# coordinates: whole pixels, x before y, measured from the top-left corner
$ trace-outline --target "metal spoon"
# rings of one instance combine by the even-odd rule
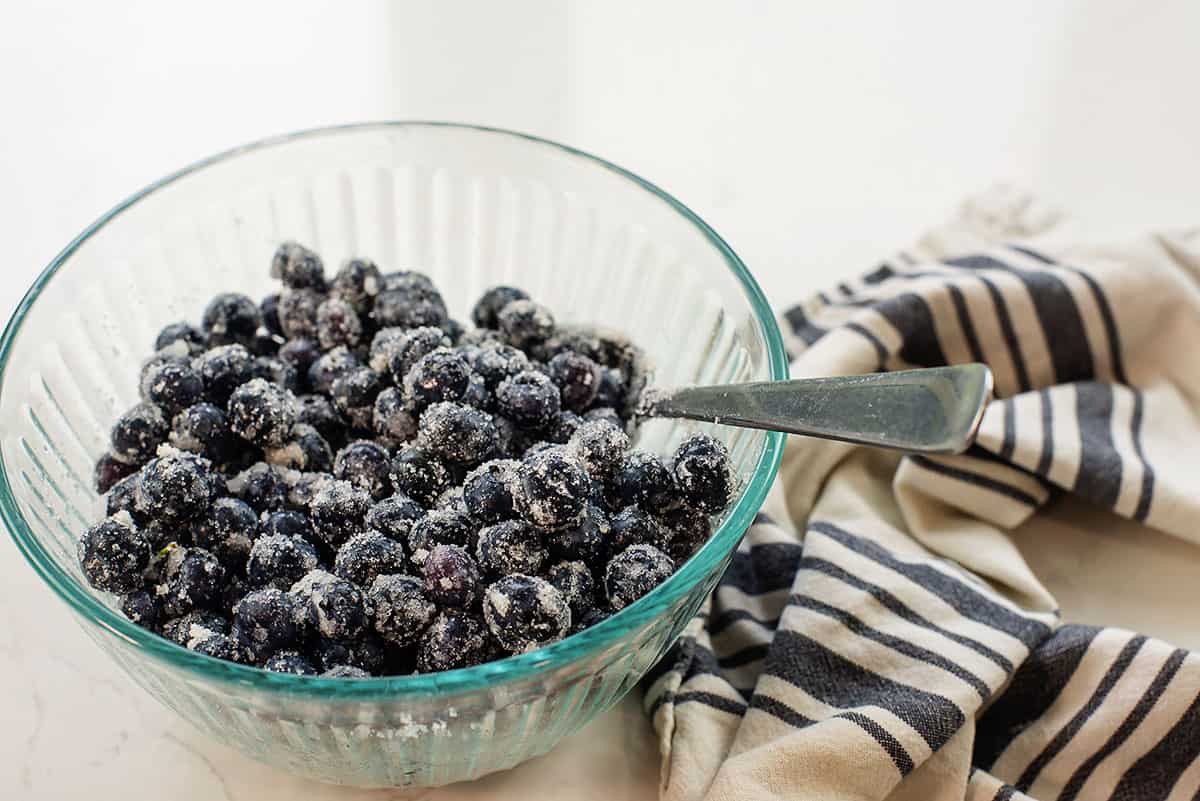
[[[683,418],[736,426],[777,431],[919,453],[963,453],[973,442],[993,385],[992,373],[984,364],[971,364],[849,376],[683,388],[674,390],[648,389],[639,414],[648,417]]]

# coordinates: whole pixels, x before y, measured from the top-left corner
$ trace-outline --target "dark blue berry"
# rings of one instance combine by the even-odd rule
[[[598,606],[592,606],[591,608],[584,611],[581,616],[577,620],[573,615],[573,624],[571,632],[576,633],[591,627],[610,617],[610,612]]]
[[[363,597],[360,591],[353,583],[322,570],[314,570],[294,584],[290,592],[297,605],[297,618],[302,624],[305,631],[311,631],[325,638],[335,640],[346,640],[358,637],[365,629],[367,620]]]
[[[625,421],[621,416],[616,409],[608,406],[599,406],[591,409],[584,413],[583,417],[586,422],[592,422],[597,421],[606,422],[618,429],[625,430]]]
[[[271,277],[281,280],[285,286],[292,288],[308,288],[323,289],[325,284],[323,261],[315,252],[294,241],[288,241],[280,245],[273,256],[270,271]]]
[[[119,417],[112,429],[110,438],[111,448],[110,452],[114,458],[135,465],[143,464],[154,456],[159,445],[166,441],[169,430],[168,421],[160,408],[152,404],[143,402],[136,405]]]
[[[567,634],[571,625],[570,607],[560,591],[544,579],[532,576],[516,574],[499,579],[486,589],[483,600],[483,614],[492,635],[502,648],[512,653],[523,653],[559,640]]]
[[[661,521],[668,531],[668,544],[665,549],[674,560],[680,564],[685,561],[702,545],[709,539],[712,533],[711,521],[705,511],[685,506],[669,511],[662,516]]]
[[[433,619],[437,611],[435,604],[426,596],[423,581],[411,575],[394,574],[377,576],[371,584],[366,593],[370,611],[372,628],[383,638],[394,645],[405,646],[414,644]]]
[[[479,530],[475,552],[480,566],[486,574],[496,577],[517,573],[538,573],[548,558],[548,552],[538,532],[523,520],[507,520]]]
[[[289,487],[285,478],[278,468],[264,462],[258,462],[237,474],[227,482],[227,488],[236,497],[244,501],[260,513],[282,509],[288,502]]]
[[[498,313],[511,302],[517,300],[527,300],[529,296],[521,289],[502,285],[490,288],[483,294],[472,309],[471,318],[477,327],[494,329],[498,327]]]
[[[140,380],[140,392],[143,400],[156,406],[169,416],[200,401],[203,394],[203,382],[199,373],[192,368],[189,361],[169,360],[153,360],[143,369]]]
[[[560,591],[572,610],[572,618],[576,620],[595,607],[595,581],[592,573],[587,564],[580,561],[562,561],[550,567],[546,575],[547,581]]]
[[[434,672],[468,667],[488,661],[493,654],[487,624],[476,615],[462,610],[443,610],[436,616],[420,639],[418,646],[417,665],[421,672]]]
[[[678,506],[679,498],[672,475],[659,457],[646,451],[635,450],[628,453],[617,470],[613,473],[609,486],[617,505],[622,507],[635,504],[648,511],[662,513]]]
[[[606,481],[621,464],[630,445],[629,437],[622,429],[611,425],[608,421],[594,420],[584,422],[572,435],[567,445],[569,453],[580,462],[589,476],[596,481]]]
[[[619,553],[632,545],[643,544],[651,545],[664,551],[671,534],[654,516],[635,506],[627,506],[611,517],[608,538],[608,542],[612,553]]]
[[[676,484],[687,504],[709,513],[719,513],[727,507],[735,489],[735,480],[725,444],[706,434],[696,432],[681,444],[675,454],[673,472]]]
[[[559,390],[545,374],[531,370],[527,370],[503,381],[496,389],[496,405],[498,412],[509,419],[518,427],[527,430],[536,430],[543,429],[550,425],[560,410]]]
[[[207,400],[214,404],[223,407],[235,389],[255,377],[256,366],[253,358],[246,348],[239,344],[233,344],[213,348],[196,357],[194,364],[204,383],[204,394]]]
[[[304,423],[297,423],[291,427],[286,441],[278,447],[269,447],[264,450],[264,458],[268,463],[283,468],[314,472],[326,472],[331,470],[333,465],[333,453],[328,443],[315,427]]]
[[[220,615],[210,610],[198,609],[170,619],[165,621],[162,626],[162,635],[167,639],[181,646],[186,646],[188,641],[194,637],[203,637],[207,633],[230,634],[230,624],[228,620]]]
[[[262,536],[279,535],[291,538],[300,538],[311,543],[316,539],[312,523],[306,513],[296,510],[289,509],[272,512],[263,516],[258,527]]]
[[[216,500],[205,514],[201,515],[191,527],[192,541],[198,546],[211,552],[226,564],[240,565],[245,561],[258,534],[258,515],[248,504],[235,498],[225,497]]]
[[[227,572],[216,556],[204,549],[176,546],[167,557],[163,584],[156,590],[163,602],[164,611],[171,616],[184,614],[195,609],[216,609],[221,603]]]
[[[513,489],[516,479],[519,462],[510,459],[490,461],[477,468],[467,476],[463,485],[463,499],[467,512],[474,518],[485,523],[495,523],[513,516],[514,512]]]
[[[416,409],[404,398],[402,390],[396,387],[388,387],[380,392],[375,400],[372,417],[372,428],[381,437],[392,443],[401,443],[409,441],[416,435],[418,426]]]
[[[122,598],[121,611],[129,620],[142,627],[151,630],[155,629],[162,613],[160,606],[155,596],[144,590],[137,590]]]
[[[206,632],[198,636],[191,637],[184,646],[190,650],[216,658],[239,663],[248,663],[252,660],[246,646],[233,636],[212,632]]]
[[[406,395],[420,408],[443,401],[456,401],[462,399],[468,388],[471,376],[470,367],[460,355],[450,349],[440,348],[422,356],[404,376],[403,383]]]
[[[369,259],[355,258],[345,261],[330,284],[329,291],[330,295],[350,303],[360,315],[370,311],[375,297],[383,288],[383,279],[379,268]]]
[[[118,593],[129,593],[141,588],[143,583],[142,574],[149,564],[151,555],[149,542],[128,517],[119,514],[85,530],[78,544],[78,557],[84,574],[91,586],[104,591]]]
[[[585,512],[579,522],[550,533],[546,538],[551,553],[556,559],[563,560],[582,561],[594,568],[602,567],[609,553],[608,543],[610,527],[609,520],[602,510],[593,504],[586,504]]]
[[[368,367],[358,367],[345,372],[334,381],[330,388],[331,397],[335,407],[356,430],[369,431],[373,425],[374,404],[380,391],[384,386],[382,377]]]
[[[186,408],[174,416],[169,437],[170,444],[179,449],[192,452],[202,456],[217,464],[223,464],[231,459],[238,445],[236,440],[229,428],[227,416],[223,410],[211,403],[200,403]]]
[[[280,335],[273,334],[264,327],[257,330],[252,340],[248,343],[247,348],[256,359],[256,375],[269,378],[277,383],[283,383],[283,378],[275,378],[263,361],[273,362],[280,348],[285,342],[284,338]],[[277,369],[281,371],[280,376],[288,375],[282,363]],[[291,372],[291,378],[293,382],[298,376]]]
[[[204,337],[203,333],[187,322],[170,323],[162,329],[157,336],[154,345],[155,351],[161,351],[170,347],[176,342],[183,342],[187,352],[192,352],[203,347],[204,343]]]
[[[518,510],[525,519],[537,528],[545,530],[560,529],[577,523],[582,519],[590,489],[590,480],[580,464],[568,455],[563,447],[555,446],[536,453],[525,459],[518,470],[519,490],[515,496]]]
[[[458,545],[439,544],[433,547],[422,565],[425,595],[441,607],[468,607],[479,598],[480,569],[466,550]]]
[[[425,510],[413,499],[402,493],[397,493],[374,504],[368,511],[364,520],[365,527],[369,530],[377,531],[388,537],[400,541],[406,541],[410,530],[414,522],[424,516]]]
[[[674,572],[675,564],[669,556],[651,545],[633,545],[611,559],[604,573],[606,595],[610,605],[619,611],[650,592]]]
[[[263,669],[275,672],[297,675],[315,676],[318,672],[310,660],[297,651],[285,649],[278,651],[266,659],[262,665]]]
[[[485,382],[489,389],[494,390],[505,380],[533,368],[525,352],[501,342],[488,342],[472,348],[469,354],[472,368]]]
[[[345,347],[336,347],[323,355],[310,366],[308,373],[309,384],[313,391],[326,394],[330,393],[336,380],[351,371],[363,367],[362,363],[352,351]]]
[[[261,378],[256,378],[238,387],[229,398],[227,413],[230,430],[252,444],[262,447],[278,447],[285,443],[296,419],[296,412],[293,404],[294,396],[286,390]]]
[[[452,476],[444,463],[435,455],[420,447],[410,446],[401,449],[392,459],[390,477],[395,490],[404,493],[426,506],[432,506],[436,500],[452,483]]]
[[[110,517],[124,511],[128,513],[135,522],[141,521],[145,518],[137,508],[136,501],[137,486],[140,481],[140,472],[135,472],[120,480],[111,487],[106,496],[106,515]]]
[[[363,327],[357,312],[352,304],[339,298],[329,298],[322,302],[317,311],[317,338],[322,348],[327,350],[339,346],[355,347],[363,337]]]
[[[467,546],[475,532],[475,527],[471,520],[464,513],[451,509],[434,509],[418,520],[413,522],[407,537],[411,563],[420,569],[428,555],[435,545],[446,544]]]
[[[319,638],[313,650],[317,663],[329,670],[342,665],[374,675],[381,672],[387,659],[387,649],[383,640],[368,629],[361,635],[348,639]]]
[[[437,350],[450,347],[451,343],[441,328],[429,326],[410,329],[396,328],[387,328],[377,333],[373,341],[369,358],[372,368],[382,373],[389,372],[397,385],[402,384],[406,375],[421,358]]]
[[[351,537],[364,531],[364,518],[371,505],[371,495],[346,481],[336,480],[319,489],[309,505],[309,513],[317,537],[329,547],[335,549]]]
[[[307,424],[314,428],[329,442],[334,442],[344,435],[345,429],[345,422],[327,398],[321,395],[299,395],[295,400],[296,415],[297,423]]]
[[[240,293],[224,293],[216,295],[207,305],[202,318],[202,328],[207,338],[207,343],[210,347],[240,343],[246,344],[252,340],[257,330],[263,323],[261,312],[252,299]]]
[[[102,494],[107,492],[122,480],[137,471],[138,465],[118,460],[111,453],[105,453],[96,462],[93,473],[93,484],[97,492]]]
[[[260,355],[255,358],[255,377],[264,379],[292,393],[302,392],[306,384],[301,379],[301,373],[291,364],[272,356]]]
[[[280,323],[278,313],[278,308],[280,297],[278,293],[271,293],[264,297],[259,305],[264,327],[270,334],[282,337],[283,333]]]
[[[277,307],[277,314],[283,334],[289,340],[302,339],[315,341],[318,337],[318,309],[325,299],[325,295],[311,288],[286,289],[281,293]]]
[[[388,496],[391,492],[389,475],[390,467],[390,458],[385,448],[370,440],[355,440],[339,450],[335,458],[333,472],[337,479],[348,481],[356,487],[369,493],[374,499],[379,500]]]
[[[264,534],[254,541],[247,561],[246,572],[250,584],[255,587],[273,586],[279,589],[289,589],[294,583],[319,566],[318,554],[313,545],[300,536],[291,536],[280,533]]]
[[[148,517],[165,520],[190,520],[205,512],[217,494],[217,483],[208,460],[190,453],[175,451],[149,461],[142,470],[136,493],[136,503],[140,512]]]
[[[444,300],[425,276],[414,278],[410,274],[406,276],[385,276],[385,289],[376,296],[371,316],[380,327],[398,327],[411,328],[443,325],[448,317]]]
[[[335,574],[362,587],[368,586],[378,576],[384,574],[402,573],[406,565],[406,558],[403,545],[399,541],[391,539],[376,531],[365,531],[351,537],[338,549],[334,564]]]
[[[555,332],[555,320],[547,308],[527,299],[520,299],[509,302],[497,314],[498,325],[508,342],[517,347],[525,347],[545,341]]]
[[[276,355],[278,359],[293,367],[299,375],[307,379],[309,369],[322,355],[319,345],[313,339],[295,338],[287,341],[279,349]]]
[[[289,474],[287,479],[288,489],[286,501],[289,506],[302,511],[306,514],[313,499],[319,491],[335,480],[330,472],[303,472],[296,474]],[[319,541],[314,538],[314,543]]]
[[[596,396],[600,381],[600,368],[594,361],[583,355],[572,351],[564,351],[552,357],[547,366],[547,373],[560,390],[563,408],[578,412],[588,408]]]
[[[493,455],[497,447],[498,435],[490,414],[463,404],[447,402],[439,402],[430,406],[421,414],[417,445],[447,461],[465,465],[477,464]]]
[[[544,432],[547,441],[557,444],[566,444],[584,422],[580,416],[572,412],[563,410],[554,417]]]
[[[295,601],[288,593],[275,587],[250,591],[233,606],[233,631],[237,637],[247,644],[253,653],[262,656],[293,644],[298,635],[295,617]]]

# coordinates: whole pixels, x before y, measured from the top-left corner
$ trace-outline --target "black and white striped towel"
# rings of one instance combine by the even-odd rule
[[[1200,655],[1125,630],[1061,623],[1056,605],[1006,533],[1037,513],[1055,494],[1071,493],[1162,531],[1200,544],[1200,232],[1152,239],[1129,249],[1075,249],[1036,244],[1037,214],[1020,201],[969,206],[962,219],[861,278],[787,311],[784,317],[795,376],[814,376],[984,360],[995,372],[997,393],[972,452],[954,457],[904,457],[835,443],[791,438],[776,488],[713,596],[648,682],[646,705],[662,742],[664,799],[886,799],[893,801],[960,799],[1193,799],[1200,789]]]

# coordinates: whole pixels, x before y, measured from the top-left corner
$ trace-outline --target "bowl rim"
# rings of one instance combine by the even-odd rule
[[[759,510],[779,468],[785,435],[768,431],[758,462],[729,515],[699,551],[663,583],[642,598],[590,628],[539,649],[475,666],[436,673],[350,679],[284,674],[226,661],[191,651],[133,623],[116,610],[105,605],[58,567],[26,523],[14,497],[3,455],[0,450],[0,516],[21,553],[52,590],[80,616],[141,651],[203,678],[273,693],[289,693],[312,697],[353,699],[443,696],[489,688],[567,667],[578,658],[616,644],[688,592],[718,562],[731,553]],[[787,361],[778,322],[758,283],[730,246],[692,210],[661,188],[634,173],[586,151],[534,135],[491,126],[450,122],[392,120],[359,122],[316,127],[258,139],[200,159],[149,184],[113,206],[67,244],[32,283],[0,335],[0,394],[3,390],[10,358],[22,324],[39,295],[82,244],[140,200],[206,167],[296,140],[363,131],[422,128],[462,130],[514,139],[547,147],[597,166],[658,197],[697,229],[721,255],[748,299],[765,342],[771,380],[787,378]]]

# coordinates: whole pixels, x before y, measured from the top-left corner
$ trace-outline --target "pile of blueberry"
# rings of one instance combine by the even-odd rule
[[[625,342],[556,323],[551,312],[514,287],[495,287],[472,310],[472,330],[449,318],[444,300],[427,276],[414,271],[383,273],[370,260],[349,260],[329,281],[317,253],[287,242],[274,255],[270,271],[284,286],[258,304],[242,294],[218,294],[204,310],[201,327],[176,322],[163,329],[141,371],[140,402],[118,419],[94,476],[106,503],[106,519],[86,531],[78,544],[82,570],[94,588],[121,595],[122,610],[133,621],[193,651],[294,674],[355,677],[452,670],[540,647],[594,624],[652,590],[710,536],[710,516],[727,507],[735,482],[724,446],[704,434],[687,439],[668,464],[654,454],[630,448],[631,412],[641,388],[638,352]]]

